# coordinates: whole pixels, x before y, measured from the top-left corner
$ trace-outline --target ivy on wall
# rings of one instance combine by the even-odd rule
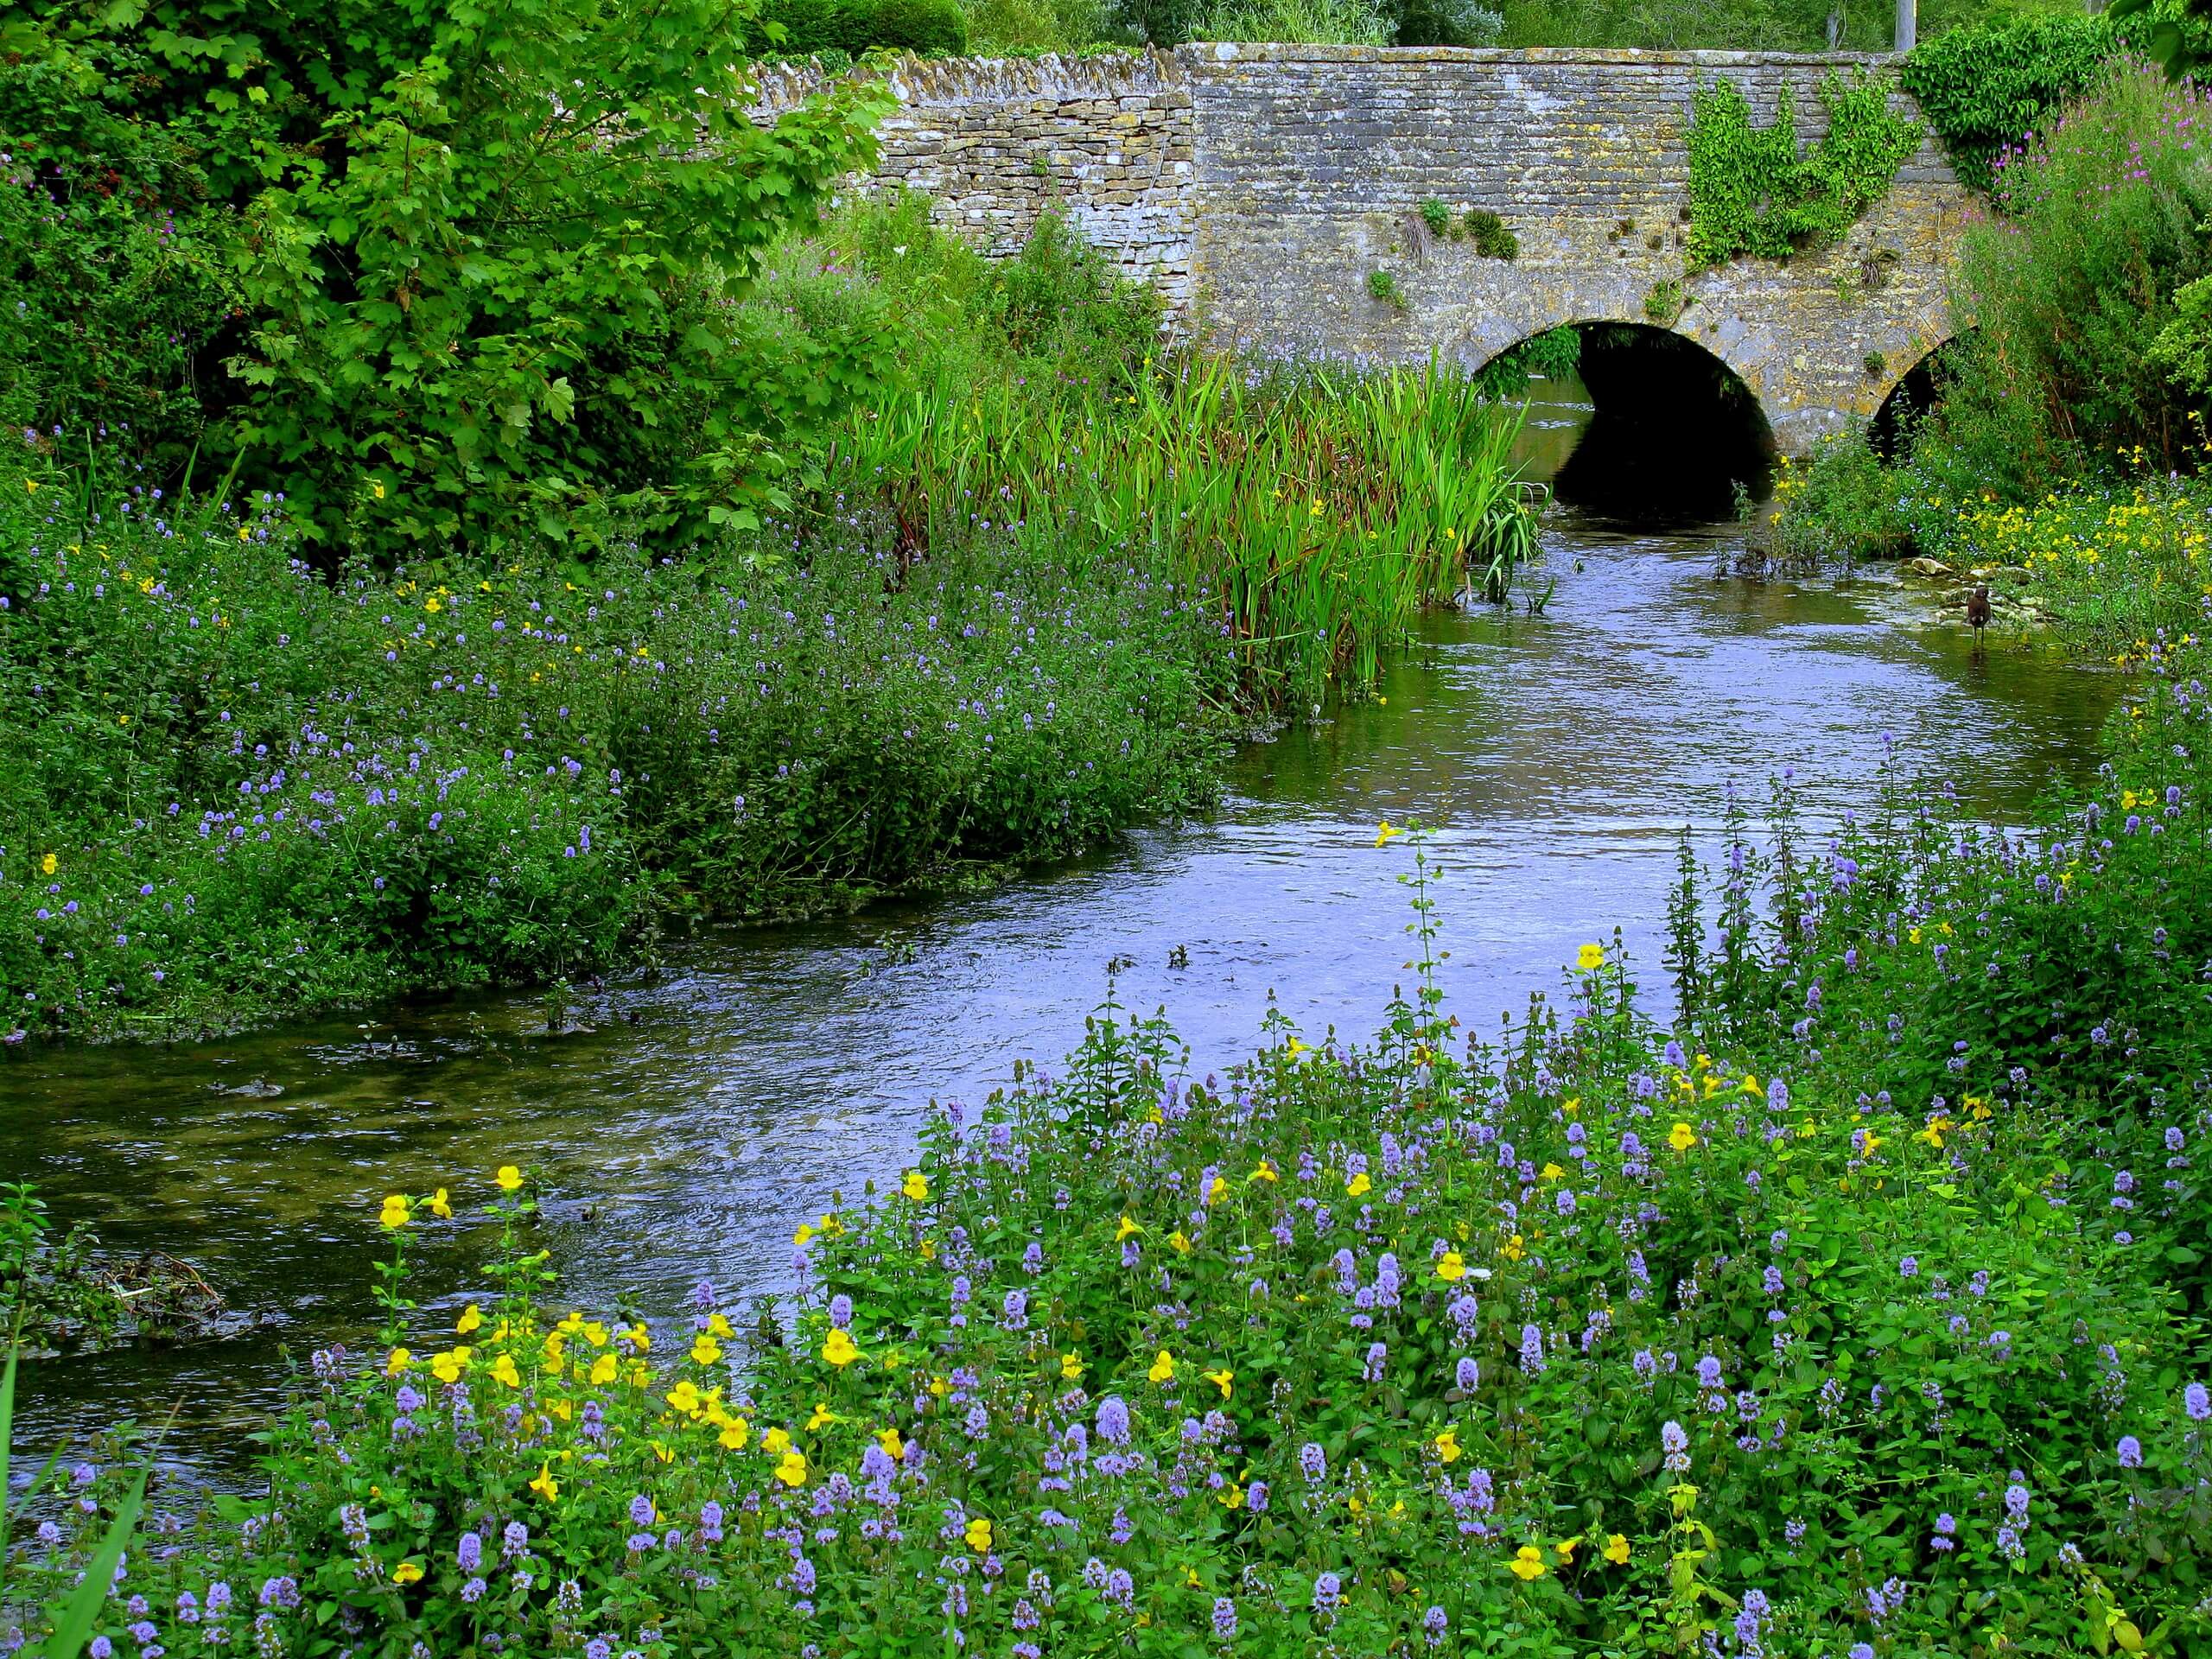
[[[1815,250],[1840,239],[1866,207],[1887,191],[1899,165],[1919,144],[1917,124],[1891,111],[1887,85],[1861,72],[1847,79],[1833,72],[1822,80],[1818,95],[1828,121],[1827,132],[1809,148],[1800,149],[1792,91],[1783,85],[1773,124],[1757,127],[1743,91],[1725,77],[1694,92],[1688,149],[1691,215],[1686,256],[1691,270],[1713,267],[1743,254],[1775,259]]]
[[[1921,45],[1905,60],[1900,82],[1919,104],[1962,182],[1984,192],[1993,188],[1993,161],[2008,145],[2022,145],[2057,108],[2095,85],[2118,46],[2113,25],[2103,16],[2061,15],[2033,17],[2007,24],[1955,29]]]

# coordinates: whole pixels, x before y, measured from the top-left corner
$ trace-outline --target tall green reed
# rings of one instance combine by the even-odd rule
[[[1519,480],[1509,453],[1519,416],[1483,399],[1472,382],[1446,367],[1256,377],[1232,359],[1195,356],[1131,380],[1071,390],[1067,378],[929,376],[851,421],[830,480],[848,505],[874,503],[893,521],[902,557],[912,558],[988,525],[1047,537],[1078,578],[1087,561],[1140,556],[1213,596],[1250,690],[1268,704],[1319,702],[1332,683],[1354,696],[1373,686],[1383,650],[1406,637],[1418,612],[1471,590],[1499,601],[1535,550],[1538,490]]]

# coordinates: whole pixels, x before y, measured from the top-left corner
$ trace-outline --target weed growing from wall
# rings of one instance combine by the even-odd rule
[[[1891,111],[1887,84],[1862,73],[1847,79],[1833,72],[1821,83],[1818,96],[1827,118],[1828,130],[1808,149],[1799,147],[1792,91],[1783,85],[1772,125],[1755,127],[1745,93],[1725,77],[1695,93],[1688,144],[1692,216],[1686,257],[1691,270],[1718,265],[1742,254],[1780,259],[1832,245],[1888,188],[1897,168],[1920,142],[1917,124]]]

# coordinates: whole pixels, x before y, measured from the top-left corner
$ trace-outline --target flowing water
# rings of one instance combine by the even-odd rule
[[[2019,823],[2052,777],[2083,772],[2119,680],[2011,641],[1980,655],[1925,593],[1885,577],[1751,581],[1719,572],[1743,540],[1732,524],[1633,532],[1567,512],[1554,518],[1534,588],[1555,583],[1546,607],[1436,617],[1389,671],[1382,699],[1244,751],[1210,821],[1143,828],[1111,851],[980,894],[892,905],[817,925],[718,932],[680,947],[663,976],[622,981],[584,1000],[585,1033],[546,1037],[542,1001],[520,994],[336,1016],[187,1047],[36,1052],[0,1065],[0,1172],[38,1182],[60,1217],[92,1219],[112,1245],[187,1256],[261,1325],[221,1344],[35,1363],[26,1373],[22,1436],[35,1447],[124,1416],[179,1415],[175,1445],[206,1463],[238,1467],[240,1430],[279,1396],[287,1353],[373,1340],[367,1258],[381,1194],[444,1186],[481,1201],[496,1164],[533,1162],[544,1171],[555,1261],[576,1305],[672,1313],[702,1275],[733,1296],[785,1284],[794,1224],[899,1171],[931,1097],[980,1097],[1025,1057],[1058,1064],[1121,959],[1120,999],[1144,1011],[1164,1003],[1204,1072],[1246,1052],[1271,1001],[1307,1033],[1367,1033],[1403,974],[1406,849],[1374,848],[1377,820],[1431,823],[1443,864],[1448,1007],[1478,1027],[1557,982],[1577,945],[1620,925],[1652,987],[1678,828],[1689,823],[1710,842],[1731,779],[1763,797],[1767,779],[1788,769],[1815,826],[1871,798],[1887,732],[1910,768],[1954,778],[1969,811]],[[435,1311],[461,1297],[482,1236],[423,1231],[416,1292]],[[1603,438],[1569,391],[1538,402],[1527,440],[1540,470]]]

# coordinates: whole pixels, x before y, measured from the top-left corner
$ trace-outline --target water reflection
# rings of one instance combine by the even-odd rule
[[[1169,1008],[1205,1070],[1235,1059],[1273,1000],[1306,1030],[1370,1030],[1404,968],[1402,855],[1372,848],[1378,817],[1438,825],[1452,1007],[1478,1023],[1552,985],[1577,944],[1620,924],[1652,980],[1675,832],[1687,822],[1711,838],[1724,785],[1793,771],[1808,817],[1829,820],[1870,793],[1887,731],[1911,765],[1954,767],[1971,810],[2018,822],[2053,773],[2084,768],[2117,679],[2007,645],[1976,661],[1962,632],[1888,579],[1754,583],[1718,575],[1732,531],[1630,533],[1564,518],[1546,535],[1548,608],[1437,617],[1389,673],[1383,700],[1244,752],[1213,822],[1144,829],[1120,849],[991,893],[897,906],[815,926],[708,933],[676,948],[665,975],[627,979],[585,1003],[588,1033],[549,1039],[536,1001],[516,995],[378,1011],[162,1052],[118,1049],[32,1053],[0,1066],[9,1171],[41,1182],[60,1216],[92,1218],[117,1243],[187,1255],[268,1325],[221,1346],[37,1365],[28,1373],[24,1435],[35,1446],[133,1411],[182,1410],[182,1444],[220,1468],[281,1382],[280,1349],[367,1340],[374,1324],[364,1261],[381,1193],[443,1185],[481,1194],[496,1164],[534,1160],[549,1179],[554,1255],[578,1301],[669,1312],[702,1274],[732,1294],[783,1285],[794,1223],[898,1173],[931,1096],[981,1095],[1024,1056],[1057,1061],[1103,992],[1108,959],[1125,956],[1124,1001]],[[481,1239],[428,1232],[416,1293],[448,1316]],[[1587,401],[1552,387],[1524,439],[1540,456],[1569,454]]]

